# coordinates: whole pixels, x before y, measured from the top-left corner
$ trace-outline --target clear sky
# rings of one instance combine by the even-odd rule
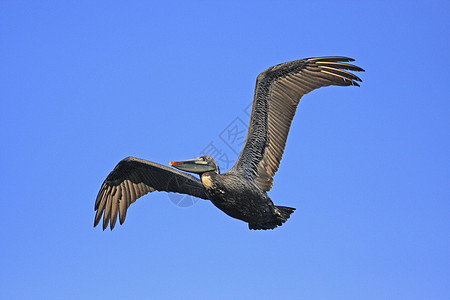
[[[0,219],[1,256],[0,299],[333,299],[450,299],[450,75],[450,6],[448,1],[327,1],[229,1],[218,5],[208,1],[147,2],[143,1],[2,1],[0,7],[1,190],[2,215]],[[302,98],[270,196],[276,204],[298,208],[286,224],[272,231],[249,231],[247,224],[227,216],[207,201],[170,197],[165,193],[148,194],[130,207],[125,224],[111,231],[93,227],[95,197],[104,179],[120,160],[130,155],[161,163],[192,158],[215,147],[215,157],[225,172],[237,155],[227,129],[248,124],[247,110],[253,96],[256,76],[270,66],[295,59],[329,55],[350,56],[367,72],[358,74],[364,80],[360,88],[327,87],[316,91]]]

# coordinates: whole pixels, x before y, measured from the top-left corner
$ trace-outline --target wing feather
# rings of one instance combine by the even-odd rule
[[[97,197],[95,204],[96,215],[94,221],[94,226],[97,226],[103,214],[103,229],[107,228],[109,222],[112,231],[116,223],[118,215],[121,225],[125,220],[129,206],[142,196],[150,192],[157,191],[163,191],[188,194],[199,198],[208,199],[206,192],[200,180],[189,174],[152,162],[132,157],[128,157],[121,161],[108,176],[102,185]]]
[[[121,226],[125,220],[127,209],[129,206],[129,200],[128,202],[129,196],[125,189],[125,192],[122,198],[119,202],[119,215],[120,215],[119,219]]]
[[[284,150],[291,124],[300,100],[304,95],[318,88],[331,85],[344,86],[359,86],[360,78],[353,74],[343,70],[358,71],[365,71],[361,68],[345,62],[355,61],[349,57],[326,57],[312,58],[288,62],[269,68],[258,76],[257,80],[250,124],[245,144],[240,156],[233,169],[242,173],[247,177],[253,178],[260,188],[265,191],[269,191],[273,184],[273,177],[278,169]]]

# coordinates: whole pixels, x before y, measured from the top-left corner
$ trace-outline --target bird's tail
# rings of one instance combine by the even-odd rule
[[[275,206],[277,213],[278,211],[280,221],[283,223],[287,221],[292,213],[296,210],[295,208],[280,206]]]
[[[266,220],[261,222],[251,223],[249,223],[249,229],[256,230],[264,230],[273,229],[278,226],[280,226],[285,222],[286,222],[290,215],[294,212],[295,208],[280,206],[275,206],[275,212],[277,213],[271,216],[270,220]]]

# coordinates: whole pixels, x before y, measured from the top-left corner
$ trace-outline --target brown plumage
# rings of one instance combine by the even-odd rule
[[[111,230],[114,228],[119,212],[120,214],[120,224],[124,223],[128,207],[138,199],[149,192],[158,191],[174,192],[192,195],[199,198],[208,199],[203,186],[199,180],[191,175],[156,163],[133,157],[127,157],[121,161],[109,175],[104,182],[98,194],[95,204],[95,210],[97,211],[94,222],[94,226],[98,225],[103,214],[103,229],[105,229],[110,222]]]
[[[256,172],[255,181],[262,190],[269,191],[273,184],[273,177],[277,171],[283,154],[290,126],[301,98],[306,94],[318,88],[331,85],[346,86],[360,86],[357,82],[362,80],[353,74],[342,70],[365,71],[357,66],[345,63],[355,60],[345,57],[322,57],[298,60],[277,65],[268,69],[260,74],[257,79],[251,119],[246,143],[235,167],[245,169],[247,173]]]
[[[95,227],[103,216],[103,230],[109,224],[112,230],[120,213],[120,224],[124,222],[128,207],[139,198],[150,192],[161,191],[182,193],[209,200],[226,214],[249,223],[249,229],[272,229],[283,224],[295,209],[287,207],[275,206],[267,194],[273,184],[273,178],[280,165],[291,123],[300,100],[304,95],[318,88],[332,85],[345,86],[359,86],[360,78],[347,71],[365,71],[359,67],[349,64],[353,59],[345,57],[322,57],[298,60],[285,63],[272,67],[261,73],[257,79],[251,118],[246,141],[243,149],[234,167],[224,174],[220,174],[217,165],[211,157],[207,156],[188,161],[172,163],[174,167],[200,175],[200,180],[189,174],[145,160],[129,157],[121,161],[105,180],[99,192],[95,205],[96,214],[94,223]]]

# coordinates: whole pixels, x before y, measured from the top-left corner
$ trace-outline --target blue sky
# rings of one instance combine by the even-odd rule
[[[450,174],[449,3],[444,1],[347,2],[281,1],[246,1],[213,4],[205,1],[164,4],[159,2],[73,1],[2,1],[0,5],[0,71],[1,125],[0,172],[2,194],[0,299],[113,299],[122,298],[155,299],[450,299]],[[286,225],[272,231],[249,231],[247,225],[224,214],[207,201],[182,202],[162,192],[144,196],[130,207],[125,224],[111,231],[93,227],[94,201],[103,180],[120,160],[130,155],[161,163],[195,157],[211,143],[232,160],[237,156],[220,136],[233,122],[249,123],[245,110],[252,99],[256,76],[270,66],[290,60],[325,55],[341,55],[356,58],[356,64],[366,69],[361,88],[323,87],[303,98],[294,120],[281,166],[269,195],[276,204],[298,208]]]

